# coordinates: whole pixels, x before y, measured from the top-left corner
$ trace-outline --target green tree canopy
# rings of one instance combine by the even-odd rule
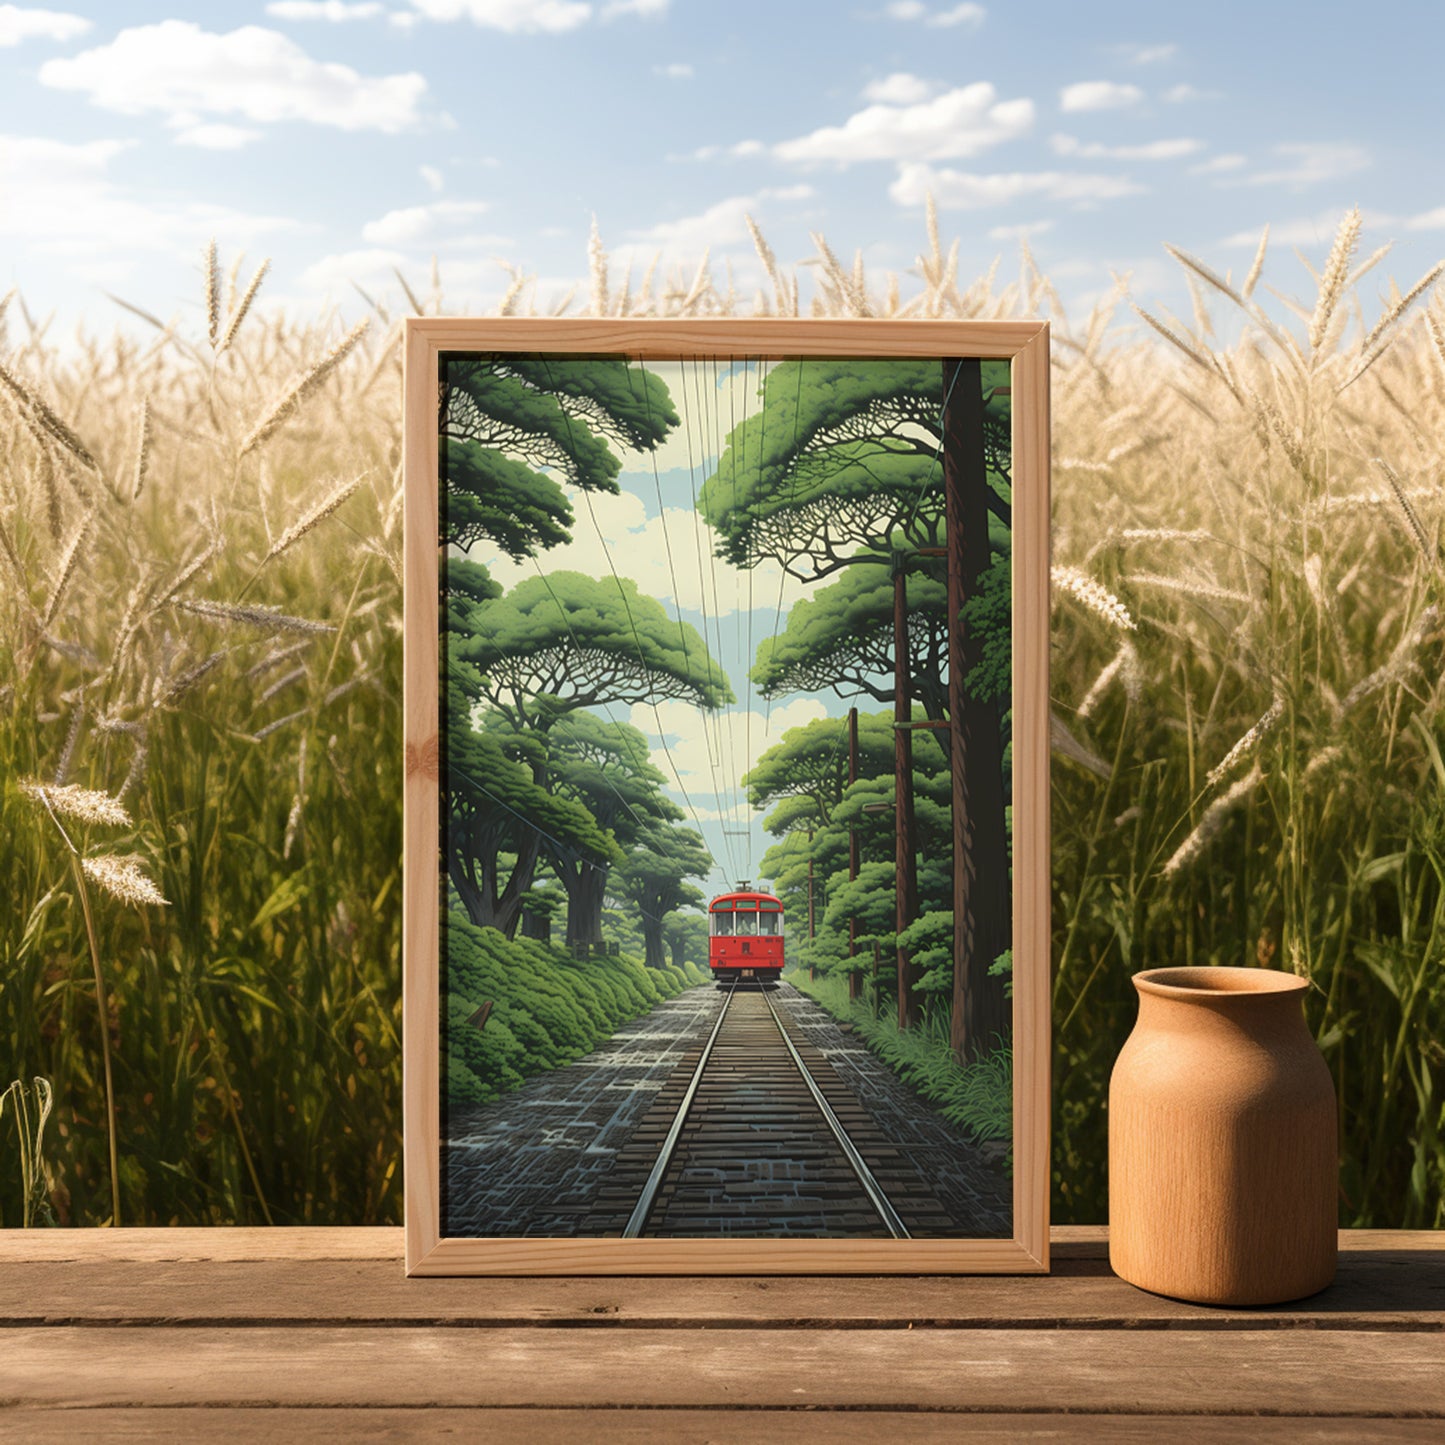
[[[592,579],[575,572],[563,571],[524,580],[505,595],[455,608],[458,632],[451,647],[475,696],[501,711],[517,726],[545,729],[568,711],[611,703],[643,703],[682,698],[709,710],[736,701],[725,675],[694,627],[669,616],[659,601],[640,593],[635,582],[625,578]]]
[[[441,462],[446,483],[443,540],[465,550],[481,540],[490,540],[516,560],[569,539],[573,517],[561,483],[586,491],[616,492],[620,461],[616,450],[651,451],[680,420],[662,378],[621,358],[493,354],[457,356],[444,363],[440,402]]]
[[[808,359],[780,363],[766,375],[761,410],[732,431],[717,469],[700,490],[699,507],[720,538],[720,555],[738,566],[770,558],[799,579],[814,581],[852,563],[861,552],[886,553],[891,545],[926,546],[942,510],[943,370],[937,360]],[[1010,422],[1007,397],[992,394],[1007,383],[1007,363],[988,363],[986,375],[990,391],[985,434],[991,489],[988,506],[1006,526],[1010,517],[1008,494]]]

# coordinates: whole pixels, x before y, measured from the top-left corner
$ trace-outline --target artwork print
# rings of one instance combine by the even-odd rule
[[[1002,1259],[1017,1242],[1014,787],[1015,531],[1014,389],[1008,355],[823,353],[726,337],[696,352],[523,345],[525,335],[500,347],[434,348],[437,741],[430,771],[436,790],[435,1154],[427,1203],[432,1246],[519,1246],[508,1258],[601,1260],[790,1258],[814,1269],[852,1248],[902,1268],[912,1246],[973,1245]]]

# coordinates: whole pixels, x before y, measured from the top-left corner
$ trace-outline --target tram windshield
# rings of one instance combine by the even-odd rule
[[[755,935],[758,931],[756,911],[740,911],[736,914],[736,932],[741,935]]]
[[[759,915],[759,932],[764,935],[776,935],[778,931],[779,915],[774,912],[764,912]]]
[[[712,916],[712,932],[714,936],[730,936],[733,932],[733,914],[729,912],[714,912]]]

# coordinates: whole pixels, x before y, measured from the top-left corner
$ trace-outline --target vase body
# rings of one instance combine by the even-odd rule
[[[1276,970],[1236,967],[1162,968],[1135,975],[1139,1018],[1112,1071],[1109,1098],[1110,1260],[1117,1275],[1148,1291],[1202,1303],[1240,1305],[1277,1303],[1313,1294],[1331,1282],[1336,1267],[1338,1169],[1336,1108],[1332,1077],[1305,1024],[1301,1004],[1306,980]]]

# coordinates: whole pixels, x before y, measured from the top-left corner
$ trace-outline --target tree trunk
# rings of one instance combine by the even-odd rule
[[[582,943],[591,944],[602,942],[602,914],[608,870],[583,863],[572,869],[565,869],[561,874],[568,895],[568,911],[566,941],[569,946]]]
[[[645,965],[652,969],[662,969],[666,962],[666,950],[664,945],[662,915],[657,909],[643,910],[641,921],[645,947]]]
[[[1011,945],[1011,896],[1007,834],[1005,829],[1002,743],[996,706],[976,701],[965,687],[965,677],[982,659],[982,639],[970,633],[962,615],[962,606],[989,566],[988,501],[981,366],[978,358],[944,363],[944,472],[948,557],[950,752],[952,783],[954,931],[954,983],[950,1035],[951,1048],[960,1062],[972,1061],[995,1046],[995,1035],[1011,1039],[1011,1014],[1002,979],[988,974],[996,958]]]

